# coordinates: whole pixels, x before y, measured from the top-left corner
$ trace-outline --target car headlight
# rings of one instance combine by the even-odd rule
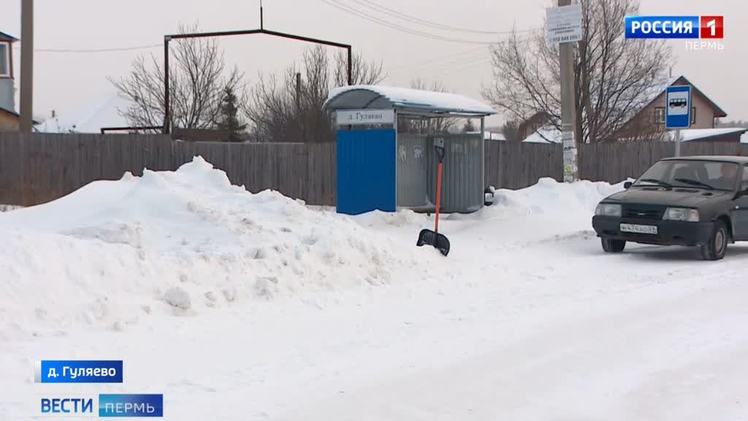
[[[619,204],[615,204],[601,203],[596,206],[595,215],[606,216],[620,217],[622,214],[622,206]]]
[[[663,220],[665,220],[695,222],[699,222],[699,214],[698,210],[694,209],[686,208],[680,208],[670,207],[672,208],[667,208],[663,216]]]

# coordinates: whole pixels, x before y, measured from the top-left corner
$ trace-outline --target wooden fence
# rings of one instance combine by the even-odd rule
[[[637,178],[654,163],[663,158],[674,156],[675,143],[667,142],[640,141],[642,142],[609,142],[579,145],[578,156],[580,178],[590,180],[617,183],[630,177]],[[748,144],[740,144],[732,142],[716,142],[703,141],[699,142],[684,142],[681,146],[681,156],[709,155],[748,155]]]
[[[232,183],[245,186],[251,192],[267,189],[277,190],[290,197],[299,198],[311,204],[335,205],[336,168],[334,143],[229,143],[173,141],[170,137],[161,135],[39,134],[24,135],[16,133],[0,132],[0,204],[28,206],[57,199],[94,180],[119,179],[127,171],[140,176],[144,168],[155,170],[173,170],[198,155],[225,171]],[[518,189],[534,184],[542,176],[562,180],[562,151],[560,145],[487,141],[485,147],[485,183],[500,188]],[[672,156],[674,144],[660,142],[639,142],[635,143],[605,143],[581,146],[579,150],[580,178],[615,183],[630,177],[637,177],[653,163],[663,157]],[[682,145],[683,155],[709,155],[713,154],[748,155],[748,144],[692,142]]]
[[[563,156],[560,145],[550,144],[494,141],[485,141],[485,172],[486,184],[498,188],[519,189],[535,184],[541,177],[550,177],[560,181],[563,179]]]
[[[278,190],[291,197],[307,200],[311,204],[335,204],[335,147],[333,143],[310,144],[288,143],[238,143],[188,142],[174,141],[168,136],[154,135],[43,134],[23,135],[15,133],[0,133],[0,203],[26,206],[50,201],[65,195],[94,180],[119,179],[127,171],[140,176],[144,168],[155,170],[173,170],[199,154],[216,167],[225,171],[232,183],[245,186],[249,190],[255,192],[269,188]]]

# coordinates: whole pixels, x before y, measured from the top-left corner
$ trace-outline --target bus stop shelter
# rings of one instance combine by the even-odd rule
[[[436,157],[434,142],[443,143],[445,147],[442,209],[446,212],[472,212],[482,208],[484,201],[484,118],[495,113],[492,108],[478,101],[457,94],[393,87],[370,85],[356,85],[332,89],[323,108],[333,114],[336,131],[337,153],[337,212],[348,214],[358,214],[374,210],[393,212],[401,208],[427,212],[434,210]],[[479,129],[466,132],[447,129],[457,119],[480,119]]]

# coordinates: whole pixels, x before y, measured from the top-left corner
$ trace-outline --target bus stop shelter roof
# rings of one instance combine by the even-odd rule
[[[482,117],[495,114],[495,110],[480,102],[458,94],[374,85],[355,85],[335,88],[331,90],[323,108],[329,111],[360,109],[396,109],[400,114],[424,117],[442,117],[446,115],[462,117]]]

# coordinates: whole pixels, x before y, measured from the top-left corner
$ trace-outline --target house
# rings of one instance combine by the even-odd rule
[[[707,96],[684,76],[679,76],[668,81],[664,84],[652,88],[651,98],[617,133],[612,140],[656,140],[673,141],[675,131],[668,131],[665,127],[665,106],[666,88],[670,86],[690,85],[692,89],[692,103],[691,128],[681,131],[681,137],[682,141],[740,143],[742,134],[746,131],[739,128],[717,128],[718,119],[727,116],[724,110]],[[547,116],[541,113],[537,113],[520,125],[522,131],[521,135],[525,142],[536,143],[561,143],[561,133],[549,124]]]
[[[556,128],[549,125],[541,127],[531,133],[522,140],[524,142],[529,143],[562,144],[562,132]]]
[[[16,113],[15,106],[15,88],[13,66],[13,60],[12,45],[17,39],[0,31],[0,131],[18,131],[20,123],[20,116]]]
[[[540,129],[546,126],[550,122],[551,118],[549,114],[541,111],[534,114],[520,123],[517,128],[517,139],[525,139],[529,137]]]
[[[6,131],[18,131],[20,126],[20,115],[12,111],[7,110],[3,107],[0,107],[0,132]]]
[[[652,99],[624,125],[615,137],[619,139],[652,139],[659,138],[665,131],[665,110],[666,88],[672,86],[691,85],[692,92],[691,129],[714,129],[717,125],[717,119],[727,116],[724,110],[684,76],[680,76],[670,80],[666,84],[654,88]]]

